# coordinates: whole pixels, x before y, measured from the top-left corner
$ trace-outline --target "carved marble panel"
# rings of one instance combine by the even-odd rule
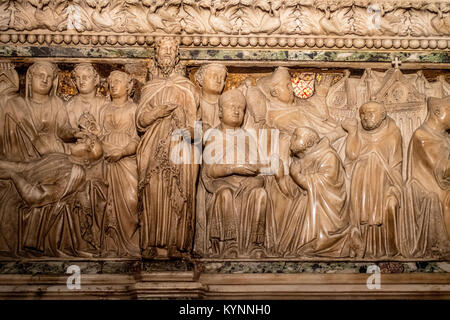
[[[200,67],[180,62],[178,38],[165,36],[157,39],[154,60],[135,62],[125,59],[119,63],[76,61],[69,59],[59,64],[41,58],[28,62],[0,60],[0,254],[3,259],[22,258],[75,258],[179,259],[373,260],[448,259],[450,255],[449,168],[450,90],[448,70],[404,70],[396,63],[388,70],[364,68],[323,70],[299,67],[231,67],[217,61]],[[253,7],[242,3],[237,11],[230,3],[217,1],[209,8],[206,1],[190,4],[128,1],[120,2],[87,1],[85,31],[109,26],[110,30],[134,27],[126,21],[146,9],[146,27],[174,32],[256,32],[262,23],[267,34],[304,30],[333,34],[333,19],[344,21],[359,10],[322,5],[313,8],[324,14],[318,21],[292,22],[299,17],[296,2],[257,2]],[[5,2],[9,8],[20,6],[33,9],[32,22],[58,31],[59,25],[46,16],[65,10],[64,2]],[[386,19],[412,19],[404,8],[384,7]],[[294,93],[299,79],[307,80],[312,92],[299,97]],[[351,33],[354,27],[342,23],[338,33]],[[221,19],[225,16],[233,22],[229,30]],[[403,33],[400,27],[385,27],[393,33]],[[444,8],[436,7],[437,13],[445,16]],[[199,24],[207,16],[208,23]]]

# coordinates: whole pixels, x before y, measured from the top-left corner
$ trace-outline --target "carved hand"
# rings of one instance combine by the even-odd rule
[[[291,164],[289,168],[290,174],[291,176],[300,174],[302,170],[301,167],[301,165],[299,161],[294,160]]]
[[[357,129],[358,124],[357,120],[353,118],[348,118],[350,119],[345,119],[341,124],[342,128],[346,131],[350,133],[354,133]]]
[[[256,165],[250,165],[246,164],[248,165],[239,165],[235,166],[233,171],[235,174],[247,176],[257,175],[259,171],[259,167]]]
[[[77,139],[83,139],[86,135],[87,134],[81,131],[77,130],[73,132],[73,136]]]
[[[113,151],[112,152],[105,156],[106,161],[111,162],[116,162],[120,160],[123,156],[123,154],[122,150],[118,149],[117,149]]]
[[[162,106],[158,108],[158,115],[161,119],[162,118],[169,116],[172,112],[173,111],[179,106],[175,104],[168,104],[163,106]]]

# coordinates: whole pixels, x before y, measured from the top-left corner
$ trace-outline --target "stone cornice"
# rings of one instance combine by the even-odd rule
[[[171,0],[167,1],[135,0],[106,1],[102,0],[75,0],[71,1],[55,0],[26,0],[20,1],[0,0],[0,43],[23,45],[54,45],[103,46],[128,47],[152,45],[156,38],[167,35],[179,37],[182,47],[229,48],[277,48],[345,50],[352,49],[391,50],[444,50],[449,47],[450,35],[450,4],[446,1],[362,1],[292,0],[253,1],[243,0]]]

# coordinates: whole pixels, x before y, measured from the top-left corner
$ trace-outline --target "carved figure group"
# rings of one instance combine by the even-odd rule
[[[178,40],[168,37],[157,40],[155,58],[149,81],[142,88],[139,102],[132,101],[133,77],[125,71],[113,70],[107,78],[109,98],[97,95],[101,77],[91,63],[80,63],[73,68],[72,77],[78,93],[67,102],[57,97],[58,66],[50,62],[36,62],[27,69],[24,98],[18,95],[19,77],[12,64],[0,62],[0,255],[8,257],[78,257],[95,258],[118,257],[161,259],[195,256],[215,259],[276,257],[285,259],[306,257],[388,259],[449,257],[450,252],[450,141],[447,132],[450,128],[450,100],[448,96],[425,99],[431,87],[420,73],[415,77],[419,92],[413,94],[411,82],[397,69],[389,70],[389,78],[368,69],[359,83],[344,73],[344,78],[329,88],[329,81],[318,85],[317,96],[304,100],[295,97],[288,68],[280,67],[251,84],[224,91],[228,68],[220,64],[203,65],[194,75],[198,87],[185,75],[178,56]],[[414,114],[411,127],[403,127],[409,113],[397,113],[396,103]],[[332,110],[338,104],[340,114]]]

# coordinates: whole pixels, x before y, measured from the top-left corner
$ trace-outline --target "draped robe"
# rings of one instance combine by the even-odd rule
[[[61,132],[70,130],[69,120],[66,109],[61,99],[55,96],[49,96],[48,103],[39,103],[33,102],[31,98],[15,98],[8,101],[5,112],[5,127],[4,144],[5,154],[10,154],[10,160],[20,161],[35,158],[46,154],[58,152],[64,153],[66,150],[66,146],[59,136]]]
[[[330,139],[331,144],[340,154],[343,149],[345,132],[331,119],[319,114],[316,107],[308,101],[303,101],[300,103],[298,99],[292,104],[286,104],[270,96],[268,89],[263,84],[258,82],[256,86],[248,87],[247,94],[248,112],[255,115],[256,118],[265,118],[264,129],[279,129],[278,153],[284,165],[285,174],[289,173],[288,169],[290,162],[290,152],[289,148],[291,136],[296,128],[303,126],[310,127],[317,131],[320,137],[326,137]],[[293,204],[292,199],[284,194],[273,177],[267,177],[266,186],[269,196],[270,215],[267,221],[268,236],[267,245],[270,252],[275,255],[278,255],[278,249],[283,233],[287,231],[284,227],[290,214],[289,210]]]
[[[425,123],[415,131],[410,142],[408,153],[408,179],[406,185],[406,199],[407,203],[405,207],[405,221],[401,224],[403,228],[403,239],[408,240],[402,245],[403,255],[411,257],[427,257],[435,255],[450,255],[450,181],[447,171],[450,167],[450,138],[448,134],[442,134],[431,128]]]
[[[299,159],[301,169],[300,180],[301,186],[306,192],[306,198],[298,195],[294,201],[286,228],[287,232],[282,235],[280,246],[280,251],[286,255],[295,255],[309,254],[338,257],[348,256],[348,235],[349,217],[346,205],[346,194],[345,172],[341,161],[335,150],[331,148],[327,138],[323,138],[320,142],[313,147],[303,158]]]
[[[139,179],[140,214],[142,227],[141,238],[141,248],[144,249],[157,247],[166,249],[175,248],[179,251],[189,251],[192,245],[195,204],[195,188],[198,171],[198,165],[194,163],[193,145],[188,142],[183,142],[181,137],[172,137],[173,132],[178,129],[193,128],[196,120],[199,101],[198,89],[187,78],[177,74],[173,74],[167,78],[155,78],[144,86],[136,117],[138,130],[143,134],[137,150],[137,159]],[[156,120],[152,123],[145,127],[141,126],[139,120],[143,114],[159,106],[168,104],[175,104],[180,105],[170,115]],[[180,148],[185,161],[176,164],[172,159],[173,153]]]
[[[137,209],[138,205],[137,185],[138,187],[136,155],[124,157],[115,162],[104,162],[105,173],[105,177],[108,183],[108,194],[107,199],[108,203],[103,230],[107,235],[107,239],[112,241],[107,242],[105,250],[112,252],[118,256],[136,256],[140,255],[139,244],[138,219]],[[130,101],[121,106],[116,106],[112,103],[105,106],[102,111],[100,116],[102,127],[102,143],[105,154],[109,154],[112,150],[125,148],[130,142],[139,143],[139,138],[136,130],[135,117],[137,105]]]
[[[216,178],[209,176],[208,171],[211,166],[218,166],[230,164],[225,160],[232,154],[240,157],[248,164],[251,158],[258,161],[258,152],[256,141],[248,142],[244,150],[240,150],[234,142],[234,138],[245,137],[252,139],[251,135],[244,130],[238,128],[233,135],[225,130],[220,130],[218,126],[214,140],[207,138],[204,153],[209,154],[209,150],[215,150],[214,163],[204,162],[201,171],[201,180],[206,192],[205,197],[198,197],[199,204],[197,213],[198,227],[197,232],[204,235],[203,240],[200,234],[196,235],[196,252],[206,254],[214,254],[220,256],[227,256],[227,249],[233,251],[239,256],[249,256],[256,250],[261,250],[265,241],[265,226],[267,207],[267,194],[264,188],[265,182],[263,176],[243,176],[235,174]],[[226,242],[224,252],[214,252],[211,241]],[[249,148],[252,144],[255,148]],[[204,217],[198,216],[203,213]]]
[[[23,190],[18,189],[24,204],[19,208],[24,222],[23,247],[36,250],[48,256],[63,256],[68,255],[77,256],[80,250],[85,250],[89,246],[83,241],[84,230],[80,226],[91,223],[83,220],[85,218],[77,201],[77,193],[84,187],[85,175],[84,168],[77,164],[73,163],[68,155],[59,153],[45,155],[42,159],[19,163],[22,172],[18,173],[28,184]],[[39,188],[45,192],[45,196],[35,198],[26,192],[27,188]]]
[[[106,105],[107,101],[104,97],[95,96],[86,100],[80,95],[75,95],[66,105],[67,112],[68,114],[69,122],[72,128],[78,128],[78,121],[81,115],[85,112],[89,112],[93,116],[97,123],[99,123],[101,110]]]
[[[351,213],[355,222],[361,230],[366,256],[375,257],[381,257],[397,251],[396,245],[392,242],[396,239],[389,239],[388,234],[395,233],[398,222],[398,216],[390,217],[387,213],[386,205],[390,197],[394,197],[399,206],[402,200],[402,137],[399,129],[391,118],[387,117],[380,127],[372,131],[364,130],[359,123],[360,152],[357,158],[349,163],[349,167],[351,175],[350,198]]]

